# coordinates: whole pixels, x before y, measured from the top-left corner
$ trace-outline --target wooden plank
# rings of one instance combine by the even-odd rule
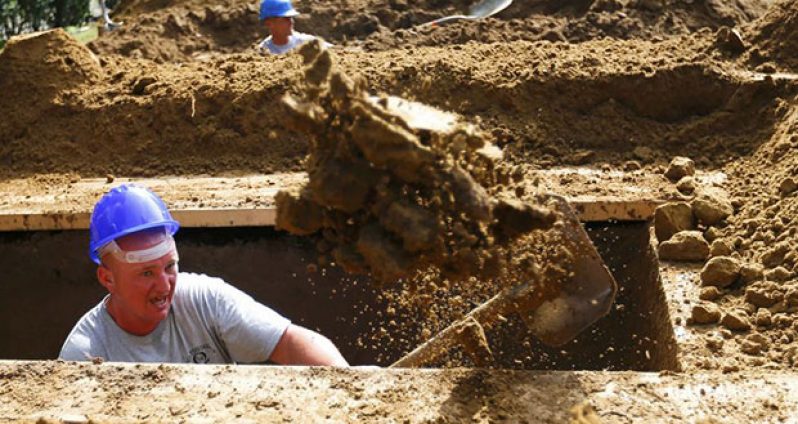
[[[299,186],[307,179],[304,172],[233,177],[210,177],[204,176],[131,179],[116,179],[110,183],[103,179],[82,179],[62,175],[0,181],[0,231],[64,230],[87,229],[92,208],[101,195],[114,186],[132,181],[149,187],[161,196],[184,227],[273,226],[276,214],[274,197],[279,190]],[[535,190],[561,194],[570,200],[582,221],[637,221],[650,219],[656,207],[676,195],[673,185],[658,174],[611,172],[576,168],[532,172],[525,177],[537,185]],[[722,186],[726,176],[720,173],[706,173],[695,177],[701,186]]]

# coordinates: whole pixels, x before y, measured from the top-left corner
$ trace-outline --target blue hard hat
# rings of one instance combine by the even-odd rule
[[[260,20],[264,20],[270,17],[293,17],[300,14],[294,9],[290,0],[262,0],[260,4]]]
[[[140,231],[164,226],[170,235],[174,235],[179,228],[179,223],[174,220],[162,200],[155,194],[147,188],[133,184],[124,184],[110,190],[96,204],[90,219],[90,237],[89,256],[95,263],[99,264],[98,250],[112,241],[120,237]]]

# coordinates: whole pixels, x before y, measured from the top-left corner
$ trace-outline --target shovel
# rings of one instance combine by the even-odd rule
[[[390,366],[393,367],[418,367],[434,362],[455,346],[462,344],[467,352],[473,351],[470,346],[485,345],[484,331],[481,327],[490,327],[502,316],[517,312],[531,332],[545,344],[553,346],[561,345],[573,339],[580,332],[608,313],[615,297],[617,285],[612,275],[606,267],[569,204],[563,197],[549,194],[541,198],[542,203],[560,213],[561,223],[549,231],[556,231],[555,238],[569,253],[566,263],[557,264],[571,272],[556,281],[528,281],[501,292],[470,312],[462,319],[454,323]],[[482,356],[490,355],[490,349],[482,348]],[[470,337],[477,340],[464,340],[464,334]],[[483,358],[475,358],[475,363],[479,364]],[[480,327],[469,332],[463,329]]]
[[[455,15],[443,17],[420,25],[423,26],[438,26],[453,20],[466,19],[474,20],[489,17],[507,8],[512,2],[512,0],[482,0],[472,5],[469,9],[468,15]]]

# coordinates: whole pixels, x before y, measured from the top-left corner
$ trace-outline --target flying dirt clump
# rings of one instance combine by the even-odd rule
[[[310,135],[310,151],[306,164],[310,181],[295,192],[282,191],[277,196],[277,228],[301,235],[319,234],[318,248],[321,262],[334,262],[349,272],[370,273],[381,281],[395,281],[432,267],[439,269],[445,278],[457,280],[470,276],[496,277],[500,274],[505,260],[499,252],[498,244],[534,230],[550,228],[556,220],[556,214],[543,206],[522,203],[512,198],[495,196],[501,191],[493,158],[485,151],[491,147],[473,127],[461,123],[453,124],[445,131],[430,130],[423,125],[413,126],[391,106],[392,99],[368,97],[361,83],[352,80],[337,69],[329,52],[313,42],[300,51],[308,65],[304,98],[284,97],[289,126]]]

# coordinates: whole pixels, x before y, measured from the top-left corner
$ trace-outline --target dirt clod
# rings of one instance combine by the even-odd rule
[[[665,176],[671,181],[676,182],[685,177],[691,177],[695,175],[695,164],[693,160],[687,157],[677,156],[672,159],[665,172]]]
[[[710,226],[718,223],[732,214],[734,210],[728,198],[716,191],[707,191],[698,195],[691,203],[694,214],[699,221],[705,225]]]
[[[682,231],[695,230],[695,221],[692,210],[689,204],[685,202],[672,202],[659,206],[655,211],[654,220],[655,232],[657,239],[661,242],[667,241],[675,234]]]
[[[702,233],[698,231],[682,231],[677,233],[670,239],[661,243],[658,248],[659,257],[663,260],[684,261],[690,261],[697,262],[706,260],[709,254],[709,245],[703,237]]]
[[[742,312],[736,311],[732,311],[724,314],[721,320],[721,325],[733,331],[747,331],[751,329],[751,325],[748,319]]]
[[[718,322],[721,318],[721,312],[718,307],[718,306],[712,303],[701,303],[703,304],[694,305],[691,314],[691,319],[694,324],[713,324]]]
[[[733,249],[726,240],[720,239],[716,239],[712,241],[710,248],[710,256],[714,257],[721,256],[727,256],[732,254]]]
[[[677,181],[676,187],[679,192],[685,195],[692,195],[696,190],[697,186],[696,182],[694,178],[690,176],[686,176]]]
[[[740,271],[740,264],[738,260],[734,258],[726,256],[718,256],[710,259],[705,265],[700,274],[702,285],[707,286],[726,287],[732,284],[738,279]]]
[[[715,286],[707,286],[701,288],[699,295],[699,299],[703,300],[712,301],[716,300],[722,296],[722,292]]]

